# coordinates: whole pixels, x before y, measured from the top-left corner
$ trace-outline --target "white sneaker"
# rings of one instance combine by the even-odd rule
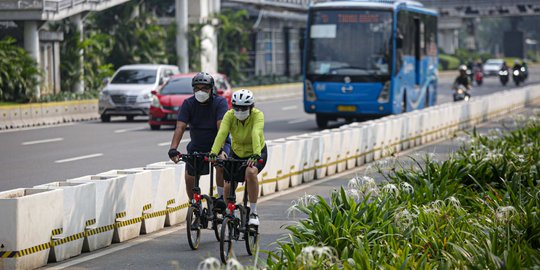
[[[249,216],[249,220],[248,225],[252,225],[259,226],[260,222],[259,224],[259,219],[257,214],[255,213],[251,213]]]

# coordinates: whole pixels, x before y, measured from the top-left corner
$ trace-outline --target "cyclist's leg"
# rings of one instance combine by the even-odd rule
[[[248,199],[250,203],[257,203],[259,192],[258,177],[257,179],[258,172],[258,168],[254,166],[255,167],[250,167],[246,168],[245,178],[248,183],[247,182],[248,188]]]
[[[188,171],[186,170],[185,178],[185,182],[186,190],[188,196],[190,200],[191,201],[193,197],[194,178],[194,176],[190,175]]]

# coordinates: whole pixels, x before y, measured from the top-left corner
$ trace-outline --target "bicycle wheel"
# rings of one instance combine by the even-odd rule
[[[256,251],[258,247],[258,226],[252,225],[248,225],[244,234],[245,240],[245,244],[248,255],[252,255],[257,252]]]
[[[226,263],[228,259],[232,257],[233,254],[232,245],[234,229],[234,221],[230,219],[232,218],[226,217],[225,217],[221,226],[220,245],[220,256],[223,263]]]
[[[189,207],[187,215],[186,224],[187,235],[189,246],[190,244],[191,249],[196,250],[197,250],[200,243],[200,233],[201,235],[200,227],[201,227],[199,215],[198,210],[196,207]]]

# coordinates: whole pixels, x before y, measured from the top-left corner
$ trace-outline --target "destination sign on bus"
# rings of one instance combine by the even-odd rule
[[[358,23],[362,24],[366,23],[368,24],[375,23],[379,23],[383,21],[385,16],[381,19],[381,12],[357,11],[341,11],[337,12],[334,11],[330,12],[319,12],[315,18],[315,23],[322,24],[332,24],[336,23],[341,24],[358,24]],[[382,15],[387,15],[386,13]]]

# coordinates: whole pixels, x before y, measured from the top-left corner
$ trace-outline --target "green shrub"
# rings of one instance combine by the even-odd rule
[[[41,73],[34,60],[23,48],[19,47],[15,44],[15,39],[8,37],[0,41],[0,101],[6,101],[25,102],[32,99],[34,90],[39,82],[39,78]]]
[[[483,136],[473,132],[470,141],[447,161],[439,162],[427,155],[423,161],[413,156],[410,164],[399,162],[383,171],[384,162],[380,161],[378,169],[389,182],[377,185],[371,177],[358,177],[350,181],[348,187],[332,194],[330,201],[309,195],[300,199],[291,207],[292,211],[299,211],[308,216],[297,224],[288,226],[289,235],[279,241],[277,251],[270,252],[267,261],[267,269],[483,269],[532,269],[540,266],[540,163],[540,125],[536,117],[530,117],[528,122],[521,115],[514,119],[518,129],[506,134],[497,129]]]
[[[444,70],[457,70],[460,64],[459,59],[453,56],[443,54],[439,54],[439,69]]]

